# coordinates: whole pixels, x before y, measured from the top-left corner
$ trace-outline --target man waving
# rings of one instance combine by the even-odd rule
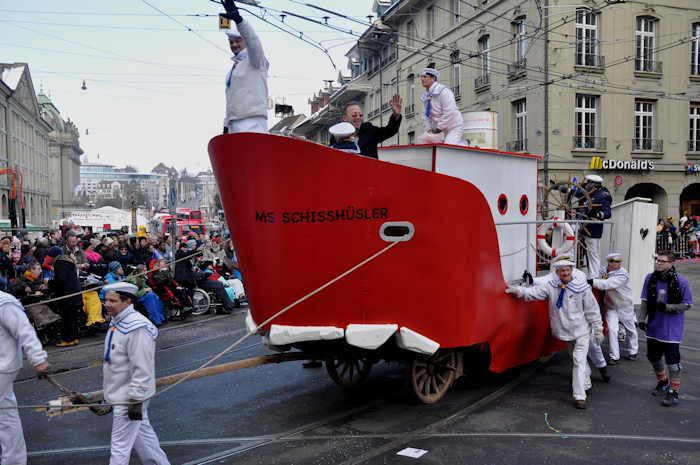
[[[238,29],[226,32],[231,50],[235,54],[232,58],[233,64],[226,78],[226,113],[224,121],[224,133],[248,132],[267,133],[267,105],[268,95],[267,78],[269,63],[265,56],[260,40],[249,23],[242,18],[234,0],[223,0],[226,12],[223,16],[235,22]]]

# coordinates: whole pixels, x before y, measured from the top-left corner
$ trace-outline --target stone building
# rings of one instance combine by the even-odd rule
[[[27,222],[41,227],[49,223],[51,203],[50,184],[55,177],[51,174],[49,160],[49,134],[53,129],[48,122],[43,119],[27,63],[0,63],[0,169],[16,169],[22,173],[26,218]],[[8,202],[11,186],[11,176],[1,175],[0,180],[0,217],[7,218],[9,211]]]
[[[48,96],[40,91],[37,100],[42,112],[42,117],[50,124],[53,129],[49,134],[49,166],[50,172],[55,174],[50,185],[51,191],[51,219],[58,219],[65,218],[69,212],[78,207],[75,195],[77,189],[80,184],[80,156],[84,153],[79,144],[79,132],[77,127],[70,119],[64,120]]]
[[[656,0],[652,3],[633,1],[582,0],[574,3],[564,0],[478,0],[466,2],[459,0],[376,0],[374,8],[380,19],[366,30],[347,56],[353,79],[328,98],[329,103],[295,130],[320,144],[327,140],[327,127],[338,120],[340,108],[349,101],[358,100],[364,104],[365,120],[377,125],[386,124],[390,110],[388,100],[397,89],[404,98],[404,120],[398,134],[383,145],[412,144],[422,130],[420,71],[430,61],[436,62],[444,83],[452,88],[462,111],[490,111],[498,113],[498,149],[543,155],[540,165],[540,182],[562,181],[592,173],[600,174],[617,202],[637,196],[652,198],[659,206],[659,216],[677,216],[686,211],[700,216],[700,22],[700,5],[690,0]]]

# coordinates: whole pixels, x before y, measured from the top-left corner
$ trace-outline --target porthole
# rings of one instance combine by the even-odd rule
[[[527,195],[523,194],[520,199],[519,206],[520,212],[522,215],[526,215],[528,213],[529,209],[529,201]]]
[[[500,214],[505,215],[508,209],[508,200],[506,195],[505,194],[501,194],[498,198],[497,203],[497,207]]]

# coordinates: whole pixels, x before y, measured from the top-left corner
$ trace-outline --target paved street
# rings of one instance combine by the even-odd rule
[[[355,392],[345,392],[335,386],[323,369],[302,369],[300,361],[264,366],[186,382],[151,402],[150,418],[173,464],[358,464],[416,463],[437,464],[540,464],[545,463],[700,464],[700,375],[700,316],[695,308],[688,313],[684,346],[681,351],[685,368],[681,405],[665,409],[649,393],[656,380],[645,357],[645,342],[641,341],[640,359],[610,368],[614,380],[606,385],[595,374],[587,411],[574,410],[570,400],[570,361],[560,353],[545,365],[535,364],[498,375],[466,376],[437,406],[417,405],[408,389],[404,367],[394,364],[376,366],[367,384]],[[57,464],[98,464],[107,463],[111,418],[81,412],[51,419],[31,410],[21,411],[32,465]],[[196,367],[244,333],[243,313],[231,316],[203,317],[162,330],[156,361],[158,377]],[[50,362],[64,372],[55,377],[75,390],[90,391],[101,388],[101,340],[65,350],[51,349]],[[48,383],[30,378],[31,372],[25,369],[15,387],[20,404],[39,404],[58,395]],[[257,336],[223,358],[223,362],[269,353]],[[696,297],[700,295],[700,263],[678,264],[679,271],[689,277]],[[406,446],[428,450],[419,460],[395,455]]]

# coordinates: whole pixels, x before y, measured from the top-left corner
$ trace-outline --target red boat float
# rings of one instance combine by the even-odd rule
[[[477,351],[488,354],[488,368],[496,373],[530,362],[563,348],[550,334],[546,303],[517,301],[504,293],[504,282],[520,279],[525,271],[535,275],[535,256],[526,237],[535,237],[538,156],[445,145],[387,147],[381,150],[379,160],[354,155],[302,140],[263,134],[241,133],[215,137],[209,144],[209,152],[244,278],[251,309],[246,320],[250,329],[395,241],[401,242],[370,262],[286,312],[260,330],[269,346],[277,351],[296,348],[325,361],[330,377],[342,386],[360,383],[367,377],[373,364],[383,359],[407,362],[414,394],[424,403],[438,402],[457,377],[464,375],[464,359]]]

